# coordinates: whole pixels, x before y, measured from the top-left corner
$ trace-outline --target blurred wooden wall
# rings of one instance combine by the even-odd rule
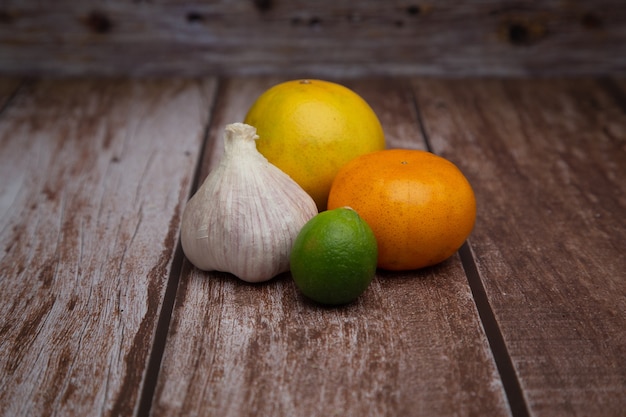
[[[534,1],[484,0],[401,1],[397,0],[213,0],[64,0],[52,1],[30,0],[0,0],[0,75],[168,75],[247,74],[357,76],[377,75],[498,76],[605,75],[626,73],[626,0],[556,0]]]

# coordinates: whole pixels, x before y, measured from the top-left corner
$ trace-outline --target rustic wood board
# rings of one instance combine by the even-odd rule
[[[458,255],[443,264],[414,273],[379,273],[366,293],[353,304],[339,308],[325,308],[309,302],[299,294],[288,273],[262,285],[245,284],[229,274],[201,272],[185,262],[151,412],[152,416],[193,415],[244,416],[349,415],[386,416],[511,415]],[[350,82],[350,86],[363,95],[380,114],[391,144],[408,144],[422,149],[425,145],[419,133],[414,105],[406,82],[387,81]],[[228,79],[221,88],[210,132],[210,145],[216,152],[207,151],[205,173],[219,158],[222,125],[242,119],[251,101],[275,79]]]
[[[387,75],[456,75],[610,74],[626,70],[626,13],[622,0],[598,0],[594,2],[547,0],[539,2],[522,2],[515,0],[490,0],[422,2],[363,0],[228,1],[161,0],[157,1],[95,0],[42,2],[38,0],[5,1],[0,8],[0,72],[16,74],[106,75],[149,74],[191,75],[206,74],[283,74],[340,76]]]
[[[25,85],[0,117],[0,371],[0,416],[66,415],[71,416],[103,415],[108,416],[133,415],[138,406],[148,361],[177,242],[182,207],[189,194],[215,89],[215,81],[85,81],[43,81]]]
[[[623,416],[626,409],[626,223],[626,105],[613,99],[619,91],[609,94],[605,84],[589,80],[483,81],[471,80],[446,81],[421,79],[414,84],[428,139],[435,151],[455,161],[474,184],[478,202],[478,221],[470,241],[478,272],[524,394],[529,414],[533,416]]]

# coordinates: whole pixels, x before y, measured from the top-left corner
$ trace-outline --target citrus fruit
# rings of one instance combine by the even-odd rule
[[[291,274],[297,286],[305,296],[320,303],[335,305],[348,303],[354,300],[367,289],[376,272],[377,252],[377,245],[375,237],[370,227],[355,211],[349,208],[339,208],[320,213],[307,222],[298,235],[294,243],[290,257]]]
[[[339,171],[332,185],[328,203],[328,209],[349,205],[372,227],[378,243],[378,267],[389,270],[409,270],[437,264],[455,253],[472,231],[476,215],[476,201],[471,185],[462,173],[452,162],[426,151],[399,149],[390,149],[364,155],[349,162]]]
[[[248,111],[244,122],[257,128],[257,148],[268,160],[286,173],[293,179],[315,200],[319,211],[325,210],[330,186],[339,168],[352,159],[363,154],[384,149],[385,141],[382,127],[375,113],[365,100],[351,90],[339,84],[320,80],[292,80],[273,86],[259,96]]]

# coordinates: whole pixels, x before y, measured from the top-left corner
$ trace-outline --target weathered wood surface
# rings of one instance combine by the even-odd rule
[[[459,258],[455,257],[441,265],[414,273],[396,274],[379,273],[370,288],[355,304],[341,308],[322,308],[303,299],[287,274],[261,285],[245,284],[229,274],[200,272],[185,262],[151,415],[288,416],[310,415],[339,416],[482,415],[509,416],[508,406]],[[408,82],[370,81],[349,84],[370,102],[381,118],[391,146],[406,145],[422,149],[425,145],[420,135]],[[221,126],[242,119],[249,105],[273,80],[250,81],[230,80],[221,91],[212,123],[220,129],[211,129],[210,141],[216,152],[208,152],[207,165],[215,166],[220,154]]]
[[[474,184],[478,202],[478,221],[470,241],[480,277],[520,382],[530,414],[534,416],[623,416],[626,409],[626,185],[626,104],[624,93],[615,83],[586,80],[554,81],[454,81],[420,80],[415,83],[417,102],[423,116],[426,134],[435,152],[454,160]]]
[[[189,80],[91,80],[22,82],[18,79],[0,79],[0,227],[0,416],[62,415],[226,415],[389,415],[434,416],[460,415],[565,416],[621,416],[626,408],[626,222],[626,79],[519,80],[352,79],[345,82],[364,96],[381,118],[391,147],[429,148],[457,163],[472,182],[478,198],[478,222],[466,249],[438,267],[407,273],[379,273],[368,291],[355,304],[337,309],[321,308],[303,299],[286,273],[263,285],[247,285],[226,274],[203,273],[189,266],[177,248],[180,214],[193,185],[221,158],[221,131],[228,122],[240,121],[253,99],[282,76]]]
[[[626,72],[626,9],[622,0],[576,1],[547,0],[534,2],[510,0],[483,0],[475,1],[441,0],[436,2],[325,0],[310,1],[254,0],[185,1],[69,0],[46,2],[35,0],[7,0],[0,4],[0,72],[7,74],[175,74],[274,74],[305,76],[320,74],[328,76],[397,75],[532,75],[613,74]]]
[[[177,241],[181,211],[188,196],[209,113],[215,82],[171,81],[160,82],[44,81],[25,85],[0,116],[0,393],[0,416],[90,415],[129,416],[136,412]]]

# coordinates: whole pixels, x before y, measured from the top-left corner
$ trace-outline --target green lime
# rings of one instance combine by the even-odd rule
[[[369,225],[351,208],[338,208],[319,213],[305,224],[295,240],[290,257],[291,274],[297,286],[304,295],[318,303],[337,305],[351,302],[366,290],[375,274],[377,261],[377,245],[375,237]]]

